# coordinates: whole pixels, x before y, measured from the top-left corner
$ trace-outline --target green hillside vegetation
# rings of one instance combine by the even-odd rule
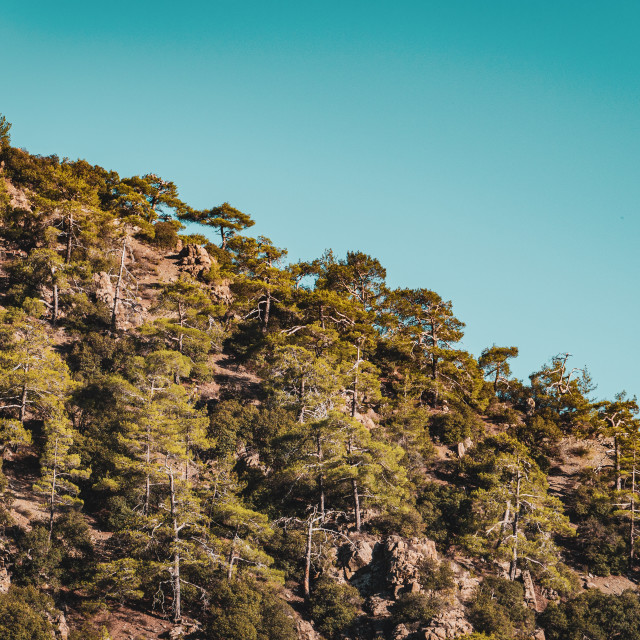
[[[293,263],[268,237],[250,237],[253,217],[226,203],[199,212],[181,200],[177,185],[154,174],[125,177],[82,160],[34,155],[11,145],[10,124],[0,117],[0,444],[3,454],[0,502],[1,535],[0,636],[4,638],[181,638],[221,640],[292,640],[298,638],[425,638],[454,609],[466,620],[467,638],[531,638],[543,628],[551,640],[635,638],[640,627],[640,602],[637,594],[640,437],[637,400],[624,392],[609,400],[595,402],[589,371],[573,369],[570,354],[559,354],[524,381],[513,379],[509,363],[519,355],[515,345],[491,345],[475,356],[461,347],[465,326],[452,303],[431,289],[390,289],[380,261],[355,249],[340,257],[329,250],[313,261]],[[390,545],[425,545],[435,541],[438,559],[421,559],[403,584],[383,552]],[[621,581],[620,591],[602,590],[598,575]],[[462,597],[462,580],[476,580],[472,594]],[[374,559],[354,560],[368,544]]]

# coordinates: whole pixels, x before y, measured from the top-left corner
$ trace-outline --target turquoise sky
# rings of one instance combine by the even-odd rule
[[[198,208],[229,201],[259,221],[253,230],[288,248],[292,259],[317,257],[326,248],[363,250],[382,260],[392,286],[428,286],[453,302],[455,314],[468,324],[463,346],[475,353],[494,343],[521,348],[515,374],[524,378],[558,352],[572,352],[575,366],[587,365],[599,386],[597,396],[609,396],[622,389],[639,394],[640,339],[638,335],[640,255],[640,3],[547,0],[381,2],[353,0],[313,2],[243,1],[38,2],[3,0],[0,15],[0,110],[13,124],[12,143],[36,153],[85,158],[126,175],[155,172],[178,183],[183,198]]]

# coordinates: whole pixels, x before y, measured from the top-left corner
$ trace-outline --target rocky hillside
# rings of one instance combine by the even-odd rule
[[[388,640],[640,638],[636,531],[638,420],[637,400],[625,394],[595,403],[588,371],[573,369],[569,354],[559,354],[524,381],[512,378],[510,366],[518,347],[493,345],[474,355],[459,347],[465,327],[449,302],[430,289],[389,289],[382,264],[359,250],[292,264],[269,238],[249,236],[254,219],[226,203],[200,212],[181,200],[176,185],[153,174],[126,178],[88,162],[37,156],[11,146],[5,134],[0,150],[0,434],[3,456],[1,500],[0,636],[8,638],[254,640]],[[197,222],[201,234],[185,234],[183,222]]]

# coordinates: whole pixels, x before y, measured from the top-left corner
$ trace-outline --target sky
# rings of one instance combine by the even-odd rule
[[[153,172],[177,183],[182,198],[198,209],[229,202],[257,220],[251,232],[268,236],[294,260],[318,257],[329,247],[342,257],[348,250],[361,250],[381,260],[392,286],[430,288],[452,302],[455,315],[467,324],[462,346],[476,355],[492,344],[520,347],[513,373],[524,380],[557,353],[572,353],[572,366],[587,366],[598,386],[595,397],[611,397],[621,389],[640,394],[638,317],[640,262],[640,4],[634,1],[546,0],[297,1],[213,0],[112,2],[3,0],[0,15],[0,110],[12,124],[12,144],[40,154],[85,159],[128,176]]]

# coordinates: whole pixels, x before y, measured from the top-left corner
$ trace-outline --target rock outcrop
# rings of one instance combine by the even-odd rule
[[[181,270],[191,275],[196,278],[198,278],[209,272],[213,264],[213,260],[205,248],[196,244],[186,244],[180,251],[178,255],[178,264]]]
[[[390,536],[382,540],[367,536],[362,536],[350,545],[343,545],[338,555],[343,571],[343,577],[356,587],[365,598],[364,609],[374,618],[388,618],[397,599],[404,593],[418,593],[422,591],[421,576],[425,563],[440,565],[441,559],[437,552],[434,542],[426,538],[403,538],[399,536]],[[412,625],[398,624],[389,635],[395,640],[407,638],[425,640],[449,640],[472,632],[473,628],[465,616],[465,605],[473,599],[481,579],[472,576],[468,570],[458,564],[452,563],[455,579],[456,589],[448,595],[449,604],[445,610],[420,629]]]

